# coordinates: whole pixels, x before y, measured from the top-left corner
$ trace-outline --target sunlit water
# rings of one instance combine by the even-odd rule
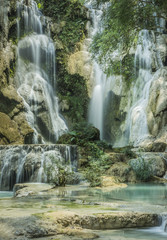
[[[123,188],[112,190],[113,191],[108,190],[102,191],[101,189],[91,188],[86,189],[86,187],[82,189],[74,190],[70,192],[66,192],[64,197],[68,197],[79,198],[84,199],[88,201],[103,202],[114,202],[123,201],[137,203],[137,202],[141,202],[158,205],[166,205],[167,203],[167,185],[163,184],[129,184],[127,188]]]
[[[13,197],[13,192],[9,191],[0,191],[0,199],[5,198],[9,198]]]
[[[160,240],[167,239],[167,234],[157,231],[156,233],[155,229],[157,228],[149,228],[147,229],[141,229],[135,230],[137,229],[132,229],[114,230],[111,231],[111,230],[100,232],[99,231],[100,235],[101,236],[97,239],[102,240],[138,240],[138,239],[145,240],[155,240],[162,239]],[[97,233],[98,235],[98,232]]]
[[[7,214],[12,214],[12,212],[19,216],[36,213],[61,210],[74,210],[78,211],[82,213],[87,213],[91,214],[91,210],[93,210],[95,213],[97,208],[103,206],[98,203],[105,204],[117,204],[118,209],[112,210],[106,209],[107,212],[116,211],[134,211],[151,212],[155,212],[159,214],[164,214],[162,225],[158,227],[149,228],[141,229],[122,229],[116,230],[94,231],[99,236],[98,240],[138,240],[136,239],[148,240],[167,239],[167,234],[165,231],[166,221],[167,219],[165,214],[167,202],[167,185],[163,184],[130,184],[127,188],[119,189],[113,191],[106,189],[89,188],[85,185],[72,186],[68,186],[64,188],[57,188],[52,192],[43,193],[39,194],[37,198],[15,199],[3,200],[2,197],[7,197],[8,194],[5,192],[0,192],[0,207],[2,217],[5,213],[4,210],[6,207]],[[68,239],[75,240],[80,240],[80,238],[72,237]],[[11,191],[8,195],[12,195]],[[137,207],[140,206],[140,209]],[[10,209],[10,212],[7,210]]]

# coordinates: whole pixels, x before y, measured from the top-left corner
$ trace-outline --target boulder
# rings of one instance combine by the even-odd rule
[[[165,173],[167,168],[166,164],[167,154],[159,153],[153,153],[147,152],[149,153],[142,153],[140,154],[142,158],[148,162],[152,170],[153,174],[154,175],[158,177],[163,177]]]
[[[0,112],[0,144],[23,144],[24,140],[20,133],[19,132],[18,125],[5,114]]]
[[[136,182],[136,175],[129,165],[125,163],[119,162],[114,164],[113,165],[107,172],[108,175],[112,176],[117,177],[118,181],[123,183],[128,182]]]
[[[101,179],[102,179],[101,183],[101,187],[106,187],[112,189],[122,188],[127,187],[127,185],[123,183],[119,183],[119,179],[117,177],[111,176],[113,177],[107,176],[102,176]]]

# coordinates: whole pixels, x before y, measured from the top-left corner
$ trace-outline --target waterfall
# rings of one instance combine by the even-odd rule
[[[152,41],[153,35],[147,30],[142,30],[141,32],[140,30],[138,42],[135,54],[134,64],[136,75],[136,80],[132,87],[131,103],[131,107],[128,114],[126,121],[126,138],[127,144],[130,143],[137,145],[149,135],[147,124],[146,109],[148,101],[149,95],[149,91],[152,80],[152,60],[153,58],[151,49],[152,51],[153,39]]]
[[[56,142],[59,136],[63,134],[67,129],[65,122],[59,114],[58,107],[58,100],[55,94],[56,88],[55,49],[54,44],[49,35],[48,25],[46,24],[46,20],[38,8],[36,2],[32,0],[28,1],[28,5],[25,4],[23,0],[17,3],[17,36],[19,41],[17,51],[17,65],[15,81],[18,91],[24,102],[27,120],[29,124],[34,130],[34,138],[33,143]]]
[[[121,139],[121,145],[133,144],[134,146],[138,146],[141,142],[150,137],[148,129],[147,121],[146,110],[148,104],[150,87],[153,80],[154,73],[152,72],[153,64],[156,66],[153,66],[157,69],[163,66],[163,63],[159,51],[154,50],[156,49],[154,39],[155,39],[155,35],[153,31],[149,31],[145,29],[140,31],[139,34],[138,42],[135,54],[134,65],[135,70],[136,74],[136,79],[131,88],[131,91],[129,96],[130,102],[131,100],[130,107],[126,120],[126,129],[124,137],[123,135],[124,140]],[[156,31],[161,32],[164,27],[164,20],[160,19],[156,21],[158,25]]]
[[[77,146],[54,145],[56,144],[44,145],[26,145],[4,146],[0,146],[0,165],[1,169],[0,180],[0,190],[11,190],[15,183],[21,183],[30,181],[33,182],[51,182],[58,177],[58,166],[68,166],[70,170],[76,172],[78,163],[77,162]]]
[[[90,103],[89,108],[88,119],[89,123],[93,124],[94,126],[100,130],[100,138],[105,140],[104,121],[104,115],[105,107],[107,104],[107,98],[110,91],[113,85],[113,77],[107,78],[106,74],[103,71],[100,65],[95,61],[93,61],[93,72],[94,86]],[[93,25],[88,29],[90,39],[92,40],[95,34],[100,30],[102,30],[101,26],[101,22],[102,10],[100,9],[92,9],[91,6],[91,4],[86,6],[90,8],[90,9]]]

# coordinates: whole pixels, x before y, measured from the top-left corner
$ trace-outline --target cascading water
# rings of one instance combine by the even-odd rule
[[[146,139],[150,137],[147,122],[146,110],[149,98],[149,91],[153,78],[154,71],[163,66],[162,59],[159,51],[156,45],[157,35],[153,31],[143,30],[139,32],[139,38],[135,54],[134,67],[136,74],[136,80],[132,84],[131,88],[128,94],[128,102],[122,103],[125,94],[127,98],[127,90],[122,90],[123,83],[121,78],[121,84],[116,83],[116,76],[106,77],[101,68],[95,61],[94,66],[94,77],[95,81],[89,112],[89,122],[91,123],[99,129],[101,133],[101,139],[108,140],[110,141],[110,137],[107,139],[107,133],[114,136],[111,136],[113,146],[123,146],[131,144],[136,146]],[[102,12],[101,10],[97,10],[91,9],[93,26],[93,30],[91,29],[90,37],[92,38],[97,32],[102,30],[100,24]],[[165,28],[165,20],[163,19],[156,18],[157,26],[157,32],[162,34]],[[116,111],[116,109],[121,103],[120,116],[118,119],[122,124],[116,124],[117,118],[111,117],[111,112],[105,112],[113,110],[113,115]],[[113,53],[112,60],[121,61],[121,55],[117,51],[116,56]],[[118,101],[114,103],[111,96],[113,92],[118,100]],[[107,107],[108,104],[117,104],[117,106]],[[120,88],[119,92],[115,92],[116,88]],[[108,121],[115,121],[109,124]],[[107,123],[109,128],[107,130]],[[114,127],[109,126],[113,124]],[[106,119],[110,117],[110,120]],[[120,73],[121,75],[121,68]]]
[[[154,68],[157,69],[163,66],[163,63],[159,51],[156,51],[155,42],[154,44],[155,35],[153,31],[143,30],[139,34],[138,42],[135,54],[134,66],[136,74],[136,81],[132,86],[129,98],[131,100],[130,107],[131,105],[125,124],[126,128],[125,133],[123,137],[120,141],[120,145],[125,145],[132,144],[136,146],[140,144],[145,139],[149,138],[149,134],[147,122],[146,109],[148,104],[149,96],[149,92],[151,84],[154,79],[152,70],[154,64]],[[164,21],[159,20],[158,22],[160,27],[157,27],[157,31],[161,33],[164,26]]]
[[[152,55],[151,48],[153,44],[153,39],[152,41],[153,35],[147,30],[142,30],[139,34],[139,38],[135,55],[134,65],[136,73],[137,80],[135,82],[133,88],[132,86],[131,106],[126,122],[126,144],[131,143],[132,143],[136,145],[139,143],[149,135],[147,124],[146,109],[148,101],[149,95],[149,91],[152,80],[152,59],[153,59]]]
[[[106,74],[103,71],[100,65],[95,61],[93,63],[94,86],[92,94],[92,97],[90,102],[88,119],[89,123],[93,124],[94,126],[100,130],[100,138],[103,139],[105,138],[104,127],[104,117],[105,105],[107,105],[107,100],[106,100],[111,89],[113,84],[113,79],[114,77],[107,78]],[[102,10],[92,9],[91,6],[91,2],[90,5],[87,5],[90,9],[91,14],[93,23],[92,26],[89,30],[89,37],[92,39],[97,32],[101,29],[101,26],[100,21],[101,23]]]
[[[50,31],[46,20],[39,10],[35,1],[31,0],[22,0],[17,3],[17,36],[18,40],[17,55],[17,65],[15,79],[15,84],[17,87],[19,95],[22,97],[25,108],[26,117],[29,124],[34,130],[34,141],[29,143],[32,145],[0,146],[0,190],[11,190],[15,183],[28,182],[26,181],[39,182],[52,182],[58,179],[59,170],[59,166],[67,168],[71,171],[77,171],[77,150],[76,146],[57,145],[53,144],[46,145],[43,143],[55,143],[60,135],[67,131],[67,127],[64,121],[60,116],[58,110],[58,100],[55,94],[56,88],[55,49],[54,44],[50,37]],[[34,144],[33,146],[32,143],[40,143],[40,145]]]
[[[58,110],[58,100],[55,94],[56,77],[55,62],[55,51],[54,44],[49,35],[45,34],[47,27],[44,17],[39,10],[35,1],[32,0],[28,1],[28,7],[23,0],[17,3],[17,12],[18,16],[17,21],[17,34],[19,42],[18,41],[17,60],[17,67],[15,81],[18,89],[18,93],[22,96],[26,111],[27,121],[34,130],[34,143],[49,142],[56,142],[59,136],[67,130],[67,127],[64,121],[60,116]],[[43,136],[40,141],[39,135]]]
[[[0,190],[11,190],[15,183],[21,183],[29,181],[34,182],[51,182],[57,178],[59,171],[59,166],[64,167],[68,167],[70,171],[77,171],[77,147],[75,146],[56,145],[54,144],[46,145],[28,145],[6,146],[0,146],[0,165],[1,169],[0,180]]]

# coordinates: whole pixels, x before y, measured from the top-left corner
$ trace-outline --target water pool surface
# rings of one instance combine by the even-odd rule
[[[72,188],[70,190],[64,191],[63,189],[62,193],[60,188],[59,190],[59,196],[66,198],[81,199],[86,201],[101,202],[124,202],[122,201],[137,203],[144,203],[156,205],[167,205],[167,185],[165,184],[153,184],[147,183],[149,184],[130,184],[125,188],[115,189],[115,190],[96,188],[89,188],[82,186],[83,187],[78,187],[78,189]]]
[[[0,191],[0,199],[3,198],[9,198],[13,197],[13,192],[11,191]]]

